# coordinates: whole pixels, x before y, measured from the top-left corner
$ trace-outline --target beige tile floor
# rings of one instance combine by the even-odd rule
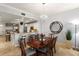
[[[21,54],[20,50],[17,46],[16,48],[14,45],[13,46],[11,42],[6,42],[5,40],[5,36],[0,36],[0,56],[20,56]],[[56,50],[57,50],[56,54],[53,55],[58,56],[79,56],[79,51],[74,51],[76,50],[66,48],[64,44],[62,42],[61,44],[57,42],[56,46]]]

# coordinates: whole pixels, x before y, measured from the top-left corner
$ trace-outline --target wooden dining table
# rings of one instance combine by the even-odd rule
[[[47,45],[48,43],[51,39],[47,38],[43,41],[43,42],[39,40],[35,39],[33,39],[27,42],[28,45],[34,48],[41,48]]]
[[[33,39],[27,42],[28,45],[33,48],[36,49],[36,52],[38,56],[38,50],[39,48],[43,48],[48,44],[51,39],[49,38],[44,38],[46,39],[42,41],[35,39]]]

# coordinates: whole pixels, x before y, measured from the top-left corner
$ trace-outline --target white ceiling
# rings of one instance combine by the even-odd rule
[[[6,5],[8,5],[17,9],[20,9],[21,10],[30,12],[38,16],[45,14],[46,15],[50,16],[55,14],[58,13],[70,10],[77,8],[79,8],[79,4],[75,4],[69,3],[70,4],[66,3],[47,3],[44,5],[41,3],[9,3]]]
[[[66,3],[50,3],[52,4],[47,3],[44,5],[41,3],[3,3],[5,4],[0,4],[0,17],[1,17],[0,21],[3,21],[0,23],[10,22],[15,21],[15,19],[21,18],[20,13],[24,11],[25,12],[27,17],[24,19],[29,19],[27,18],[29,15],[30,19],[32,17],[37,17],[39,19],[40,16],[43,15],[48,15],[46,16],[51,17],[55,14],[60,13],[71,10],[77,8],[79,8],[79,4],[75,3],[77,4],[68,3],[70,4]],[[6,12],[5,13],[5,11],[6,11]]]
[[[11,22],[16,19],[19,18],[21,17],[18,17],[18,16],[7,13],[3,12],[0,12],[0,23],[6,23]]]
[[[19,21],[20,20],[21,20],[22,17],[20,16],[15,15],[8,13],[4,12],[0,12],[0,24],[9,23],[9,22],[13,23],[14,22],[15,23]],[[25,22],[27,22],[32,20],[33,19],[27,18],[25,16],[24,21]],[[17,20],[18,18],[19,20]]]

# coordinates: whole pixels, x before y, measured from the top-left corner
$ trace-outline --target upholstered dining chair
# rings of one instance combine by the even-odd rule
[[[35,50],[31,48],[27,48],[25,45],[25,40],[21,40],[23,39],[19,40],[19,44],[21,51],[21,56],[31,56],[35,54],[37,52]]]
[[[50,38],[50,40],[48,44],[48,54],[51,56],[53,56],[54,52],[56,53],[56,46],[57,36],[55,37]]]
[[[50,39],[46,47],[45,47],[41,49],[39,49],[39,53],[40,52],[49,56],[53,56],[54,52],[56,53],[56,47],[57,35],[56,37],[50,38],[48,39]]]
[[[57,36],[53,38],[52,48],[53,48],[55,54],[56,52],[56,46]]]
[[[53,41],[50,37],[48,43],[45,47],[41,48],[38,49],[38,54],[39,52],[42,56],[42,54],[46,56],[53,56],[53,52],[52,45]]]
[[[48,54],[49,56],[53,56],[53,47],[52,49],[53,45],[52,47],[53,41],[53,40],[54,39],[50,38],[51,39],[48,44]]]

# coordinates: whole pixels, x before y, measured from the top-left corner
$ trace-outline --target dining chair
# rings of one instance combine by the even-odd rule
[[[53,55],[52,44],[51,46],[52,42],[52,39],[49,38],[48,42],[47,40],[48,44],[46,46],[38,49],[38,53],[40,53],[40,55],[51,56]]]
[[[55,37],[50,38],[52,37],[47,38],[50,40],[47,41],[48,43],[45,47],[38,49],[38,53],[43,54],[47,56],[53,56],[54,54],[55,52],[56,54],[56,46],[57,36]]]
[[[49,42],[47,48],[48,46],[48,54],[49,56],[53,56],[53,48],[52,47],[53,41],[52,37]]]
[[[21,51],[21,56],[31,56],[35,54],[37,52],[35,50],[31,48],[27,48],[25,45],[25,40],[21,40],[23,39],[19,40],[19,44]]]
[[[52,48],[53,48],[55,54],[56,52],[56,46],[57,36],[53,38]]]

